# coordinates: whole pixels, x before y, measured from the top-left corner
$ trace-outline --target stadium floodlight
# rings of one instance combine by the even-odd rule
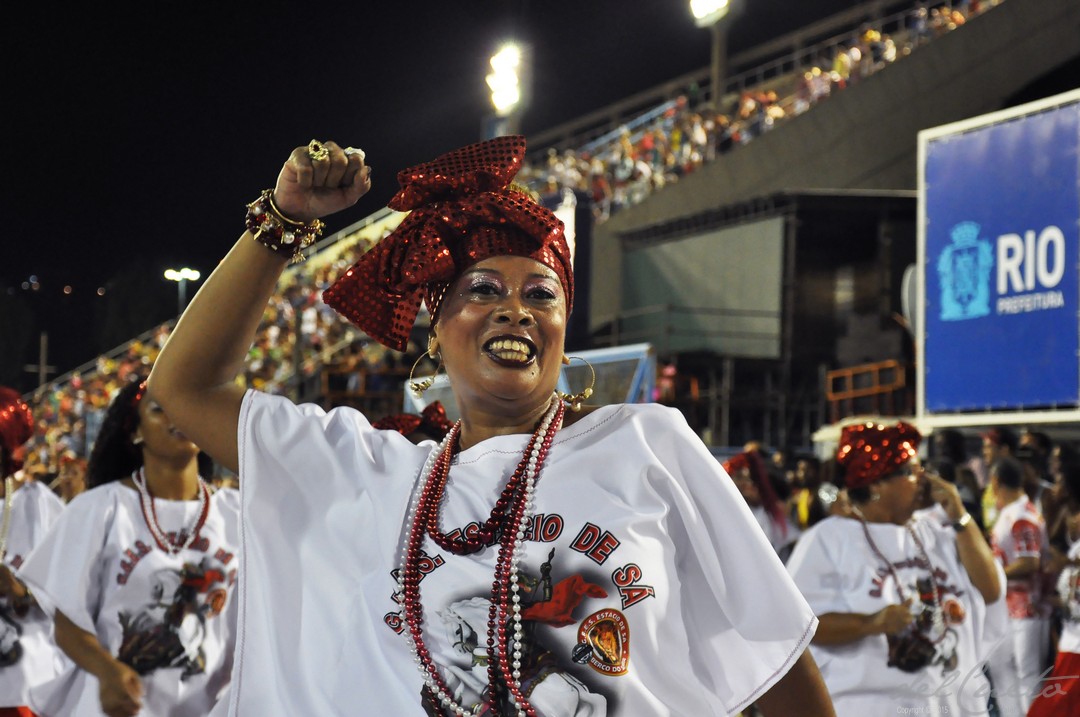
[[[486,75],[486,81],[491,91],[491,100],[497,115],[503,117],[510,115],[520,102],[522,94],[521,87],[522,52],[519,46],[513,43],[507,43],[500,48],[490,61],[493,73]]]
[[[186,285],[187,281],[197,281],[201,276],[200,272],[196,270],[185,267],[180,269],[166,269],[164,273],[164,278],[168,280],[177,282],[178,286],[178,314],[183,312],[186,304]]]
[[[690,9],[697,26],[703,28],[710,28],[712,36],[710,86],[710,94],[714,110],[720,111],[724,90],[726,51],[726,27],[728,23],[722,22],[728,15],[731,8],[729,0],[690,0]]]
[[[698,27],[708,27],[718,22],[727,14],[730,8],[729,0],[690,0],[690,9],[693,16]]]
[[[707,27],[715,24],[721,21],[731,8],[731,3],[726,0],[690,0],[690,12],[693,16],[693,22],[700,27]]]
[[[199,271],[184,267],[178,270],[174,269],[169,269],[165,270],[164,275],[165,279],[178,282],[188,280],[198,280],[201,276]]]

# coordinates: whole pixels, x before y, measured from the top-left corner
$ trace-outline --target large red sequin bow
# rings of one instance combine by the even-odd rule
[[[373,428],[395,430],[406,436],[420,430],[440,440],[448,433],[453,424],[448,417],[444,406],[438,400],[426,405],[420,415],[406,413],[384,417],[373,424]]]
[[[400,189],[387,205],[392,209],[409,212],[396,229],[365,254],[323,294],[323,301],[380,343],[403,352],[423,300],[434,317],[446,286],[467,267],[490,256],[507,254],[529,256],[553,269],[564,285],[569,309],[573,296],[573,277],[570,254],[563,232],[563,223],[550,211],[519,190],[510,188],[510,183],[523,164],[526,146],[525,137],[514,135],[472,144],[398,173]]]
[[[915,427],[908,423],[900,421],[893,425],[886,425],[869,422],[846,426],[842,431],[837,454],[837,462],[844,467],[846,487],[850,489],[868,485],[894,473],[916,456],[922,436]]]

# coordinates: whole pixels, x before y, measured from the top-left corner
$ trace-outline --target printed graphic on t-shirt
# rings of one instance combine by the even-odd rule
[[[22,658],[23,650],[19,640],[22,635],[22,628],[14,609],[8,605],[6,600],[0,600],[0,668],[8,667],[17,663]]]
[[[117,658],[143,675],[162,668],[181,668],[180,680],[205,672],[206,661],[202,646],[207,629],[207,622],[220,614],[225,607],[230,579],[225,567],[205,556],[199,564],[185,563],[181,570],[166,568],[155,571],[151,581],[151,593],[146,604],[136,611],[118,613],[124,636]]]
[[[623,541],[603,527],[586,522],[568,543],[570,554],[586,558],[596,568],[558,573],[555,547],[547,548],[546,560],[540,565],[538,574],[520,566],[517,581],[521,609],[520,682],[522,692],[539,715],[602,717],[617,708],[602,683],[629,673],[631,657],[631,634],[626,612],[656,596],[642,568],[634,562],[610,564]],[[435,663],[457,703],[469,709],[494,701],[499,709],[480,712],[487,717],[519,714],[505,692],[492,698],[489,686],[488,629],[491,605],[490,593],[463,597],[435,612],[456,655],[451,664]],[[557,514],[534,514],[525,527],[525,542],[551,545],[567,534],[564,518]],[[448,563],[442,554],[429,555],[421,549],[416,563],[421,582]],[[386,624],[398,634],[408,629],[400,608],[383,616]],[[427,715],[440,717],[445,713],[425,688],[422,697]],[[480,525],[473,523],[446,535],[474,535]],[[437,626],[425,624],[424,635],[436,635]],[[554,631],[564,635],[569,639],[551,640]],[[508,618],[505,627],[512,635],[514,628]],[[400,607],[403,597],[398,594],[395,599]],[[487,547],[498,544],[497,535]],[[616,597],[618,608],[609,606]]]
[[[992,536],[991,546],[996,558],[1006,567],[1024,557],[1040,557],[1042,529],[1038,516],[1026,510],[1021,516],[1014,519],[1012,510],[1003,515],[1000,525],[996,526]],[[1006,604],[1010,618],[1029,618],[1038,616],[1042,599],[1039,575],[1030,575],[1017,578],[1008,578],[1006,588]]]
[[[522,570],[518,575],[523,635],[520,662],[520,685],[529,702],[543,714],[556,715],[605,714],[605,696],[593,693],[561,664],[561,658],[545,645],[536,631],[541,624],[563,629],[575,624],[574,612],[586,597],[601,598],[608,596],[604,589],[576,574],[554,582],[551,574],[556,551],[552,547],[537,576]],[[470,665],[468,669],[463,668],[464,660],[442,667],[444,676],[452,690],[461,694],[460,704],[471,706],[490,701],[489,680],[488,628],[491,603],[489,595],[456,601],[437,612],[447,634],[453,636],[453,647]],[[484,715],[517,715],[517,710],[505,694],[496,696],[497,712],[484,711]],[[424,694],[425,713],[432,717],[440,717],[444,713]]]
[[[19,641],[23,633],[22,624],[22,619],[26,617],[29,609],[29,604],[18,605],[14,604],[7,598],[0,598],[0,668],[7,667],[18,663],[24,651]],[[21,565],[24,558],[20,555],[15,555],[8,562],[11,569],[16,571]],[[7,556],[0,555],[1,560]]]
[[[1080,622],[1080,566],[1070,565],[1063,569],[1058,579],[1057,590],[1063,605],[1062,613],[1065,620],[1072,622]]]
[[[573,653],[573,661],[588,664],[595,670],[605,675],[621,675],[627,672],[630,655],[629,627],[625,617],[620,611],[613,609],[603,609],[587,617],[581,624],[578,631],[579,642]]]
[[[892,567],[903,584],[900,594],[914,596],[910,607],[914,620],[906,629],[896,634],[887,636],[888,648],[888,666],[907,672],[916,672],[935,665],[945,674],[956,670],[958,662],[957,647],[959,637],[954,627],[962,623],[966,617],[966,611],[960,599],[964,592],[949,582],[949,575],[940,568],[933,568],[933,577],[928,564],[920,557],[892,563]],[[894,577],[887,568],[880,568],[870,595],[880,598],[884,582]]]

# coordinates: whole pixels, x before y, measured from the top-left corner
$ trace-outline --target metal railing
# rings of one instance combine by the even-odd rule
[[[917,13],[938,8],[952,9],[954,2],[899,2],[895,0],[871,0],[731,57],[727,63],[736,71],[725,80],[719,107],[732,106],[743,92],[764,87],[771,81],[790,78],[832,59],[837,49],[857,41],[863,31],[870,28],[907,42],[910,29],[918,19]],[[613,136],[617,137],[624,126],[635,128],[647,123],[645,117],[664,110],[674,97],[686,94],[689,88],[695,87],[704,92],[703,100],[715,104],[715,92],[709,86],[711,68],[703,67],[638,93],[606,107],[545,131],[534,133],[529,142],[543,152],[550,148],[560,150],[598,147]],[[980,12],[985,12],[1005,0],[995,0],[984,4]]]
[[[906,395],[907,385],[906,374],[907,366],[896,360],[887,360],[831,370],[826,373],[826,396],[830,409],[830,420],[834,423],[848,416],[863,413],[877,413],[885,415],[898,415],[911,409]]]

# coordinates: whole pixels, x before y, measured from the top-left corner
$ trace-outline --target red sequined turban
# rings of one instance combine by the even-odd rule
[[[404,351],[422,300],[436,321],[439,304],[448,285],[469,266],[490,257],[502,255],[526,256],[542,263],[556,272],[566,292],[568,311],[573,301],[573,272],[562,221],[523,192],[509,185],[524,161],[526,142],[523,136],[505,136],[461,148],[398,173],[400,189],[387,205],[393,210],[410,212],[396,229],[365,254],[323,294],[323,301],[380,343],[399,351]]]
[[[837,462],[845,468],[846,488],[857,488],[871,484],[897,471],[917,455],[921,435],[915,427],[901,420],[894,425],[886,425],[869,422],[846,426],[842,431],[837,454]]]
[[[453,424],[448,418],[444,406],[437,400],[426,406],[420,415],[412,414],[402,414],[387,416],[374,423],[373,427],[377,429],[384,429],[395,430],[405,436],[420,430],[440,440],[448,433]]]
[[[34,421],[31,408],[22,400],[20,394],[12,389],[0,386],[0,445],[4,447],[7,460],[4,465],[0,465],[1,477],[5,477],[21,468],[21,463],[16,462],[10,455],[15,449],[27,442],[33,435]]]

